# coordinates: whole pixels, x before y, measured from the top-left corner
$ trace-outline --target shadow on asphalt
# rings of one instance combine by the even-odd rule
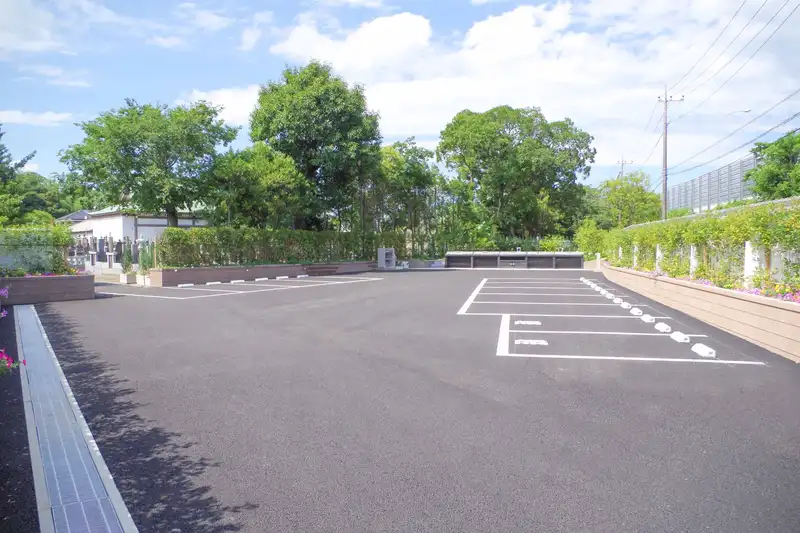
[[[180,435],[162,430],[137,414],[138,404],[131,400],[134,391],[127,381],[116,376],[114,366],[104,362],[100,355],[84,348],[70,318],[46,305],[36,305],[38,313],[74,394],[139,531],[173,533],[218,533],[242,531],[235,515],[242,511],[255,509],[259,506],[250,502],[240,506],[224,506],[210,494],[210,487],[197,484],[195,480],[208,468],[219,467],[218,463],[206,458],[191,457],[186,453],[194,444],[183,442]]]

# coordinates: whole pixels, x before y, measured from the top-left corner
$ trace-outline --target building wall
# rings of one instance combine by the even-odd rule
[[[75,224],[71,227],[73,235],[89,235],[99,238],[105,238],[110,234],[114,240],[120,240],[127,237],[133,240],[143,237],[149,241],[159,237],[167,226],[167,218],[151,217],[140,217],[124,215],[96,217]],[[179,227],[205,226],[209,224],[206,220],[179,219]]]

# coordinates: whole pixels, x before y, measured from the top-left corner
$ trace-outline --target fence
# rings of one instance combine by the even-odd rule
[[[757,166],[755,155],[750,155],[739,160],[694,179],[671,187],[667,190],[667,198],[668,210],[688,208],[694,212],[708,210],[716,206],[736,200],[752,198],[751,185],[745,178],[747,172]]]

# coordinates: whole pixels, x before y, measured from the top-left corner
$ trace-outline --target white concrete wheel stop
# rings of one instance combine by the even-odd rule
[[[648,314],[644,314],[640,317],[643,322],[648,323],[653,323],[655,322],[655,318]]]
[[[623,299],[618,297],[613,299],[613,303],[617,304],[621,304],[623,303]]]
[[[656,330],[662,333],[670,333],[671,331],[671,327],[663,322],[659,322],[654,326]]]
[[[676,331],[671,333],[670,338],[671,338],[677,342],[682,343],[688,343],[690,342],[690,338],[685,334],[679,331]]]
[[[635,307],[630,309],[630,313],[635,316],[641,316],[643,315],[643,311],[640,309]]]
[[[632,308],[632,306],[630,303],[626,302],[622,302],[620,305],[622,308],[628,310]]]
[[[716,358],[716,354],[715,350],[701,343],[697,343],[692,346],[691,350],[698,355],[703,358]]]

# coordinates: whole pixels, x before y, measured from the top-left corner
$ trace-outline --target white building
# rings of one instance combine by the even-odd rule
[[[92,237],[103,239],[112,238],[115,242],[127,238],[133,241],[143,238],[150,241],[160,236],[167,226],[167,216],[158,216],[137,214],[130,209],[117,206],[113,206],[96,211],[86,213],[84,220],[81,212],[71,214],[59,219],[68,222],[72,222],[71,229],[73,236],[77,238]],[[196,217],[187,210],[179,210],[178,227],[207,226],[207,221]]]

